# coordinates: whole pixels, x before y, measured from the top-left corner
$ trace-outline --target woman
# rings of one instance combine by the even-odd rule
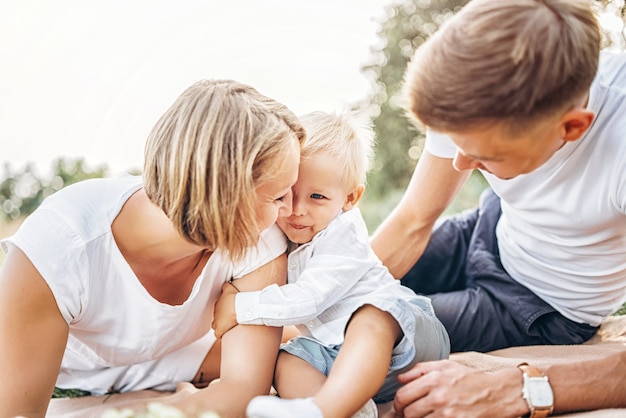
[[[77,388],[97,394],[148,389],[173,390],[179,381],[192,381],[202,387],[218,377],[220,381],[186,398],[182,408],[191,413],[210,409],[225,417],[242,415],[250,398],[269,392],[281,329],[258,326],[237,326],[218,342],[211,330],[213,307],[223,283],[236,278],[238,288],[252,290],[285,281],[285,239],[273,224],[278,215],[291,212],[290,190],[297,177],[300,143],[305,133],[294,114],[284,106],[235,81],[200,81],[186,90],[156,124],[147,140],[143,178],[97,179],[67,187],[49,198],[29,217],[14,236],[1,242],[6,257],[0,272],[0,417],[22,415],[34,418],[44,416],[54,387]]]

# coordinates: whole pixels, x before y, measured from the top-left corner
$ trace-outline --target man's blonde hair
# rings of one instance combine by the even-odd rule
[[[351,190],[361,184],[365,184],[373,155],[374,135],[370,121],[354,113],[348,113],[334,114],[322,112],[313,112],[299,117],[306,130],[307,135],[301,147],[301,159],[305,159],[309,156],[321,152],[327,152],[335,159],[342,174],[342,182],[347,189]]]
[[[486,122],[503,122],[514,128],[566,110],[585,98],[597,70],[601,38],[598,22],[588,0],[472,0],[417,50],[407,70],[405,87],[408,109],[418,121],[436,130],[454,132]]]
[[[304,129],[297,118],[287,107],[261,94],[251,87],[231,80],[202,80],[185,90],[154,126],[147,140],[145,148],[144,175],[144,188],[151,201],[163,210],[179,233],[195,244],[209,248],[227,250],[234,259],[241,257],[246,248],[254,244],[259,237],[255,214],[256,187],[271,180],[284,162],[287,152],[305,137]]]

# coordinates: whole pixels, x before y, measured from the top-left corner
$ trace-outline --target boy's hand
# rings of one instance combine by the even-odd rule
[[[237,325],[235,305],[235,296],[238,291],[233,284],[227,282],[222,285],[222,293],[215,305],[214,312],[214,319],[211,327],[215,330],[215,336],[219,339],[228,331]]]

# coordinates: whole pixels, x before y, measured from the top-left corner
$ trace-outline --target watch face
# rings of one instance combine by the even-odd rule
[[[549,384],[545,379],[541,378],[530,378],[528,384],[528,394],[530,402],[534,407],[551,407],[553,404],[553,394],[551,388]]]

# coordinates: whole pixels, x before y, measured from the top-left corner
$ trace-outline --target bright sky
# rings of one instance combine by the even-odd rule
[[[47,175],[55,157],[84,157],[90,168],[105,162],[113,175],[131,168],[141,168],[144,141],[153,124],[186,87],[201,78],[229,78],[250,84],[263,93],[282,102],[298,114],[316,110],[341,110],[366,97],[371,86],[359,68],[369,60],[369,49],[374,44],[384,8],[391,0],[28,0],[3,0],[0,10],[0,165],[7,161],[16,169],[29,162],[35,163],[41,175]]]

